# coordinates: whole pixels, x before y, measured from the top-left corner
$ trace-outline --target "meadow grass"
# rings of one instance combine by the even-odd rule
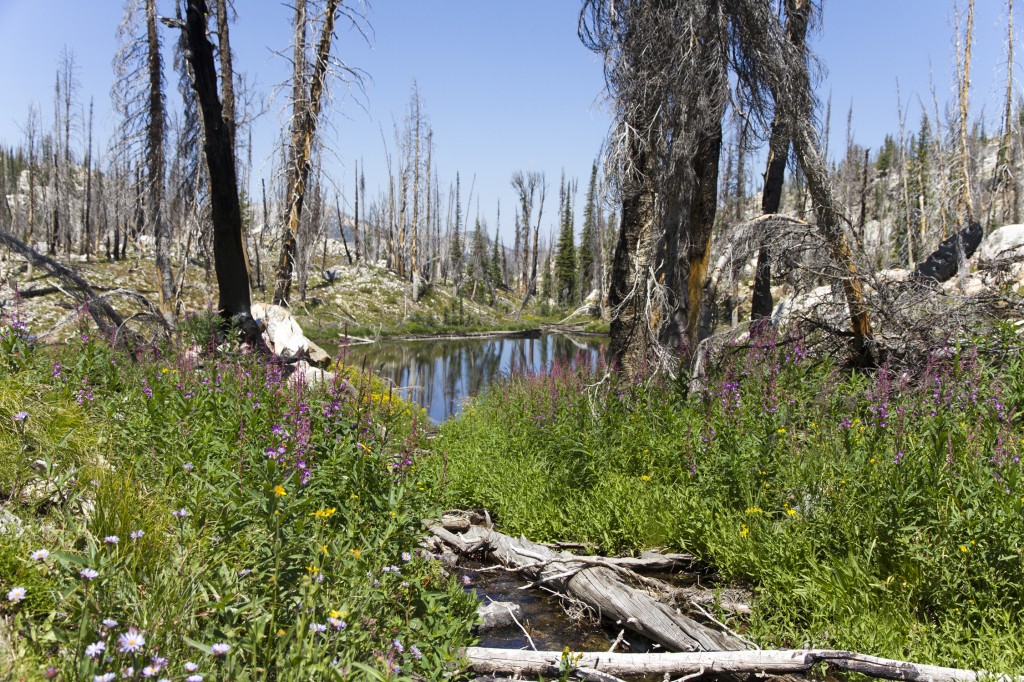
[[[749,619],[719,614],[765,647],[847,648],[872,654],[935,664],[1012,672],[1024,672],[1024,484],[1020,481],[1024,369],[1018,337],[1008,331],[930,358],[915,371],[850,374],[826,360],[811,358],[799,344],[778,344],[766,337],[747,348],[736,347],[711,373],[701,390],[692,392],[671,381],[633,381],[596,367],[559,365],[546,374],[516,375],[492,386],[457,418],[443,425],[429,464],[445,481],[445,504],[454,507],[487,507],[505,532],[539,540],[596,542],[605,552],[629,552],[657,546],[694,553],[729,582],[749,585],[757,595]]]
[[[234,349],[126,354],[84,331],[64,347],[38,348],[16,318],[6,320],[0,332],[0,635],[0,678],[9,679],[111,680],[116,679],[221,680],[440,679],[458,667],[458,648],[468,643],[476,601],[417,547],[421,519],[434,512],[434,491],[418,469],[421,413],[354,368],[337,368],[348,381],[308,387],[290,382],[282,365]]]

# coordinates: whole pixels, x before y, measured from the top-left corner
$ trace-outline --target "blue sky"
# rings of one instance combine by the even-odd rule
[[[325,170],[351,199],[352,160],[364,159],[369,192],[386,186],[382,133],[393,147],[392,123],[404,115],[413,81],[417,81],[435,137],[435,156],[443,185],[461,172],[464,196],[471,185],[492,231],[496,201],[502,201],[502,233],[510,235],[514,198],[508,182],[514,170],[545,170],[549,184],[545,225],[554,220],[560,171],[579,179],[583,195],[590,167],[608,129],[610,115],[603,103],[601,62],[581,45],[575,33],[579,3],[573,0],[525,0],[514,4],[481,0],[379,0],[368,7],[371,46],[343,24],[338,34],[335,54],[368,74],[364,93],[354,97],[337,85],[327,133],[333,151]],[[825,0],[821,27],[811,42],[828,69],[819,91],[822,100],[832,97],[832,150],[842,149],[848,108],[853,105],[853,132],[858,143],[877,149],[886,133],[898,131],[896,85],[898,77],[911,130],[920,123],[919,97],[931,112],[930,73],[942,108],[953,101],[953,0]],[[37,101],[45,122],[51,120],[54,76],[63,46],[74,53],[81,85],[79,99],[86,107],[90,95],[96,99],[96,139],[105,140],[117,128],[108,108],[116,30],[123,9],[119,0],[0,0],[0,142],[19,141],[30,101]],[[245,73],[268,110],[254,125],[254,177],[268,174],[274,141],[285,118],[286,96],[274,90],[288,78],[288,61],[274,52],[289,49],[291,12],[284,4],[269,0],[236,0],[239,16],[231,31],[236,69]],[[979,0],[976,7],[972,111],[984,113],[994,131],[1001,109],[1005,72],[1005,11],[1002,0]],[[174,7],[166,0],[158,0],[158,10],[170,14]],[[163,29],[169,44],[172,31]]]

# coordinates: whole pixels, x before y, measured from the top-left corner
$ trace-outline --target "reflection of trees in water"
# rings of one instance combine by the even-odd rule
[[[579,340],[559,335],[547,335],[539,338],[387,342],[344,349],[339,353],[348,363],[374,370],[397,387],[403,387],[403,394],[428,409],[431,417],[436,420],[444,419],[456,412],[465,397],[478,394],[484,386],[504,371],[512,373],[535,373],[544,371],[556,362],[577,364],[583,362],[592,367],[605,346],[605,340]]]

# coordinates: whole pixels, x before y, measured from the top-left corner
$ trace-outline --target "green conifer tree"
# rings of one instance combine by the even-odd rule
[[[587,193],[584,216],[584,221],[580,243],[577,253],[578,277],[579,289],[578,300],[582,300],[589,295],[593,287],[595,260],[596,225],[598,213],[597,200],[597,162],[593,164]]]
[[[561,227],[557,247],[557,252],[554,265],[555,273],[556,298],[559,304],[571,303],[576,293],[576,259],[574,239],[574,223],[572,209],[572,196],[574,192],[571,181],[562,186],[561,197]]]

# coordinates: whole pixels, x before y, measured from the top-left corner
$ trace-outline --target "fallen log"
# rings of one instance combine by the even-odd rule
[[[517,539],[485,527],[474,525],[465,533],[453,533],[435,523],[427,523],[429,529],[439,538],[465,554],[482,550],[505,566],[523,574],[536,584],[583,602],[600,616],[618,622],[623,626],[673,651],[725,651],[746,649],[746,645],[734,636],[708,627],[682,614],[643,591],[626,584],[622,579],[623,575],[638,577],[626,568],[605,562],[603,557],[579,557],[566,552],[555,552],[546,546],[521,538]]]
[[[978,671],[921,664],[882,658],[849,651],[810,649],[632,654],[602,652],[572,653],[573,666],[612,675],[758,674],[789,674],[806,672],[821,662],[833,668],[859,673],[876,678],[914,682],[977,682],[983,679],[1004,682],[1018,682],[1024,678]],[[531,651],[476,647],[469,647],[463,650],[473,672],[492,675],[497,674],[558,675],[563,654],[559,651]]]

